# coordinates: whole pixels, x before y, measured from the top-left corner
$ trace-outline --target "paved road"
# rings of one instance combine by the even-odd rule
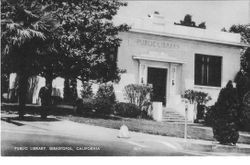
[[[183,149],[183,146],[176,142],[174,138],[138,133],[130,133],[130,139],[117,138],[118,130],[88,125],[86,124],[81,124],[69,121],[52,121],[43,122],[41,121],[22,121],[22,125],[18,125],[1,121],[1,154],[4,156],[85,156],[83,155],[92,156],[186,156],[190,155],[194,156],[209,155],[222,155],[209,152],[188,151]]]
[[[107,156],[105,155],[114,156],[118,155],[127,156],[148,156],[173,155],[177,156],[182,155],[199,155],[201,154],[187,152],[183,150],[180,146],[165,141],[145,140],[139,139],[135,140],[136,137],[127,139],[116,138],[118,137],[112,135],[115,133],[106,132],[101,133],[100,131],[95,133],[91,130],[89,132],[74,134],[78,132],[72,131],[73,130],[68,131],[66,126],[64,130],[62,126],[56,131],[50,128],[54,125],[60,124],[60,122],[49,123],[33,122],[32,125],[24,125],[18,126],[14,124],[1,121],[2,128],[1,132],[2,136],[2,145],[1,149],[2,155],[9,156],[33,156],[58,155],[62,156],[66,155],[77,156],[86,155]],[[39,125],[44,125],[40,128]],[[48,129],[45,129],[47,125]],[[81,130],[78,128],[79,132]],[[108,136],[112,136],[111,138]]]

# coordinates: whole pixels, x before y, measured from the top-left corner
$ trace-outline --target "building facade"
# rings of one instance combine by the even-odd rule
[[[121,33],[122,43],[118,50],[118,67],[122,69],[126,69],[126,73],[122,75],[120,83],[115,87],[119,100],[123,100],[123,89],[127,84],[138,83],[152,84],[155,96],[153,101],[160,101],[165,106],[176,110],[183,114],[183,105],[181,97],[185,90],[191,89],[208,93],[213,99],[207,104],[213,104],[217,99],[220,89],[225,86],[229,80],[234,80],[236,74],[240,69],[240,52],[243,45],[240,42],[240,35],[236,34],[217,31],[217,32],[196,28],[177,25],[173,25],[166,23],[163,17],[159,15],[153,15],[153,17],[137,20],[125,20],[132,27],[129,32]]]

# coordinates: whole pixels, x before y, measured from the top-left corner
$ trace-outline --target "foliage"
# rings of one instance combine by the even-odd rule
[[[105,83],[106,84],[101,84],[99,87],[95,97],[96,100],[107,100],[112,104],[114,104],[116,101],[116,97],[114,92],[114,88],[112,84],[110,82],[109,84]]]
[[[208,93],[203,92],[199,91],[196,91],[188,89],[188,91],[187,89],[182,97],[188,99],[190,103],[192,103],[196,102],[201,105],[205,105],[207,102],[211,100],[211,98],[208,94]]]
[[[237,74],[235,78],[236,85],[240,102],[240,110],[239,115],[240,125],[239,123],[240,129],[246,130],[250,130],[250,125],[247,129],[247,125],[249,125],[250,121],[249,107],[244,104],[244,96],[248,94],[250,91],[250,48],[246,47],[244,48],[243,49],[241,55],[241,68],[239,72]],[[250,43],[250,25],[242,25],[238,24],[240,25],[234,25],[230,27],[229,32],[240,33],[242,42],[249,45]]]
[[[97,114],[109,114],[113,113],[113,109],[112,108],[116,101],[116,97],[114,91],[113,85],[110,83],[105,83],[100,85],[97,92],[95,96],[95,109]]]
[[[95,112],[96,114],[109,115],[109,114],[113,113],[113,108],[114,102],[112,102],[108,99],[103,99],[97,98],[97,100],[96,98],[94,102]]]
[[[238,24],[240,25],[234,25],[230,27],[229,32],[238,33],[240,33],[241,37],[241,40],[243,43],[250,44],[250,25],[242,25]],[[245,47],[242,52],[241,59],[241,72],[247,76],[249,79],[250,77],[250,48]]]
[[[239,114],[240,118],[240,128],[245,131],[250,131],[250,91],[248,91],[244,96],[242,100],[243,100],[240,106],[239,110],[240,110]]]
[[[27,74],[37,74],[37,63],[39,63],[37,56],[42,50],[43,52],[42,45],[45,44],[52,33],[50,33],[54,30],[55,22],[52,15],[48,10],[49,6],[45,2],[41,0],[35,1],[34,0],[28,1],[23,0],[18,2],[4,0],[1,5],[2,14],[1,15],[1,24],[2,32],[1,36],[2,56],[2,62],[5,67],[7,65],[5,72],[16,72],[18,73],[24,69]],[[21,68],[22,65],[24,68]]]
[[[204,121],[206,125],[211,126],[212,126],[214,122],[215,116],[214,117],[215,106],[213,105],[214,106],[210,106],[206,108],[205,116],[204,117]]]
[[[88,114],[92,113],[92,111],[94,108],[94,101],[91,99],[78,99],[76,102],[76,114],[80,115],[83,114]]]
[[[206,27],[205,22],[202,22],[197,26],[195,22],[193,21],[192,20],[192,16],[190,14],[186,14],[183,20],[180,20],[180,23],[174,23],[175,25],[179,25],[193,27],[199,28],[206,29]]]
[[[247,73],[242,70],[238,72],[236,76],[234,81],[236,82],[236,86],[238,93],[239,98],[242,103],[243,99],[243,98],[245,94],[249,91],[250,91],[250,76],[247,74],[249,73]]]
[[[6,73],[16,72],[19,76],[19,88],[18,92],[19,98],[19,117],[23,118],[24,114],[24,109],[26,101],[26,97],[28,85],[28,78],[39,73],[38,65],[39,63],[39,59],[38,57],[44,49],[43,45],[46,45],[47,39],[52,36],[52,32],[55,28],[55,20],[51,11],[51,7],[47,1],[39,0],[29,0],[14,1],[2,0],[1,5],[1,63],[4,69],[2,70]]]
[[[64,100],[66,103],[70,103],[70,104],[74,103],[77,99],[78,98],[77,93],[77,83],[76,79],[70,79],[66,78],[64,82]]]
[[[134,104],[130,103],[127,103],[121,102],[114,105],[114,114],[124,117],[128,117],[135,118],[139,117],[141,113],[140,114],[140,110],[139,107]]]
[[[191,90],[189,89],[188,91],[187,89],[182,97],[188,99],[191,104],[193,104],[195,101],[197,104],[197,119],[204,119],[205,117],[205,112],[207,107],[205,105],[207,102],[211,100],[211,97],[208,95],[209,94],[204,92]]]
[[[150,99],[152,92],[152,86],[143,84],[130,84],[126,86],[125,87],[125,96],[129,103],[134,104],[139,107],[140,110],[143,111],[147,111],[149,107],[150,103]]]
[[[128,31],[129,27],[125,24],[116,26],[111,22],[120,6],[126,6],[126,3],[114,0],[108,0],[104,1],[100,0],[89,1],[79,0],[70,0],[66,1],[56,0],[27,0],[13,1],[3,0],[1,3],[1,27],[2,31],[1,36],[2,57],[1,60],[4,72],[8,73],[15,72],[19,74],[20,78],[20,88],[19,92],[20,110],[20,118],[24,115],[24,110],[28,79],[29,76],[40,74],[46,78],[46,82],[51,84],[54,77],[59,76],[66,78],[81,78],[85,80],[92,79],[106,82],[108,81],[119,80],[120,69],[118,69],[116,64],[117,60],[116,53],[117,48],[120,44],[121,40],[118,36],[118,32]]]
[[[9,85],[9,75],[7,74],[1,74],[1,98],[2,98],[3,93],[8,93]]]
[[[61,104],[63,100],[62,97],[58,96],[51,96],[52,101],[51,99],[52,106],[53,105],[57,105]]]
[[[242,42],[246,43],[250,43],[250,31],[249,27],[250,25],[243,25],[239,24],[237,25],[233,25],[229,28],[229,32],[238,33],[240,33],[242,38],[241,37],[242,41]]]
[[[82,86],[81,95],[82,98],[92,98],[94,94],[93,95],[92,84],[89,82],[83,82]]]
[[[218,99],[214,106],[213,112],[212,112],[214,117],[213,128],[214,137],[222,144],[236,144],[237,141],[239,137],[238,126],[238,116],[239,102],[236,88],[233,87],[232,81],[229,81],[226,86],[225,88],[221,89]]]
[[[119,70],[116,65],[117,55],[117,48],[120,44],[121,40],[118,36],[118,32],[128,31],[129,27],[126,24],[115,26],[112,21],[113,17],[117,14],[117,10],[122,6],[126,6],[126,3],[115,0],[104,0],[85,1],[81,0],[75,1],[71,0],[60,3],[57,12],[58,19],[60,20],[59,31],[59,35],[58,35],[60,46],[60,51],[65,57],[63,60],[63,67],[62,71],[65,77],[76,77],[80,76],[82,80],[87,81],[91,79],[97,80],[102,82],[106,82],[112,80],[119,79]]]
[[[113,17],[117,14],[117,10],[122,6],[126,6],[126,3],[114,0],[101,1],[103,0],[87,1],[80,0],[78,1],[65,1],[58,6],[57,15],[60,22],[58,33],[58,38],[60,45],[59,53],[63,54],[61,60],[63,64],[61,71],[62,77],[79,78],[83,81],[96,80],[100,82],[119,80],[119,74],[121,70],[117,68],[117,49],[120,44],[121,40],[118,36],[118,32],[128,31],[129,27],[126,24],[115,26],[112,21]]]

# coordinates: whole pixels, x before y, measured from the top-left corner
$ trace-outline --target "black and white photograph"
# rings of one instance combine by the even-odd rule
[[[135,157],[171,157],[175,156],[188,157],[194,156],[199,157],[250,156],[250,0],[192,0],[91,0],[1,0],[1,157],[45,157],[52,156],[69,157],[76,156],[89,157],[93,156],[110,157],[118,156]]]

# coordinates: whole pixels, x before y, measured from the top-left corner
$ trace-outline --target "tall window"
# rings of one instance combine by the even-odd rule
[[[214,56],[203,55],[199,54],[195,54],[195,85],[199,85],[212,86],[220,87],[221,85],[221,71],[222,61],[222,57]]]

